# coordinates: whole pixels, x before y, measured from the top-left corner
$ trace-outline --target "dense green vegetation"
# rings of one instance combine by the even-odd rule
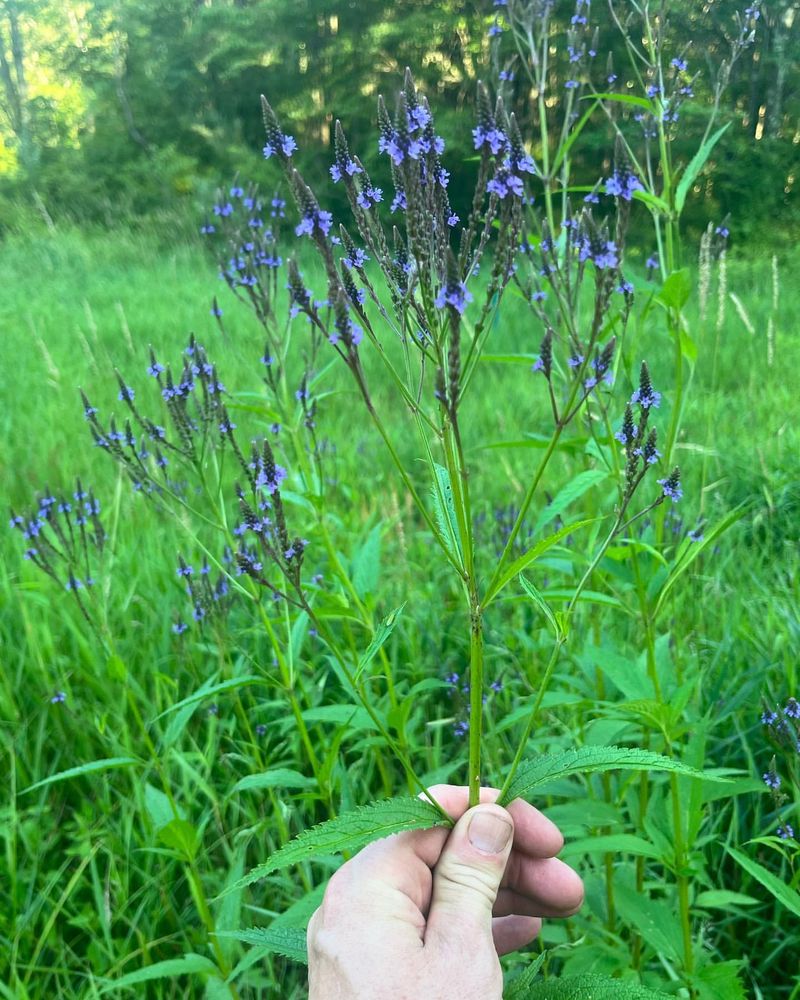
[[[284,11],[272,4],[0,4],[0,44],[8,119],[0,309],[7,363],[0,369],[0,481],[12,524],[0,537],[0,833],[0,996],[304,997],[303,929],[339,859],[326,850],[244,887],[239,880],[299,833],[366,803],[442,781],[503,785],[517,750],[527,758],[514,785],[557,822],[568,839],[563,855],[585,878],[586,906],[569,922],[545,921],[541,989],[568,992],[571,977],[598,998],[623,997],[623,985],[693,1000],[800,998],[800,742],[797,670],[800,488],[795,373],[800,363],[790,170],[793,7],[776,3],[737,21],[727,3],[711,4],[702,22],[676,2],[662,36],[651,13],[621,36],[568,24],[575,6],[553,9],[553,67],[541,69],[549,28],[513,61],[508,32],[484,32],[517,14],[416,3]],[[419,63],[452,180],[442,180],[434,148],[378,159],[366,108],[379,88],[397,92],[403,62]],[[591,94],[586,47],[614,50],[615,68],[637,65],[638,30],[649,62],[629,88],[573,116],[570,94]],[[500,131],[499,155],[472,141],[474,78],[533,66],[532,100],[502,83],[518,121],[479,93],[479,126]],[[349,146],[384,188],[383,202],[357,210],[369,187],[364,172],[330,185],[329,108],[346,115]],[[394,120],[380,120],[385,144],[405,143],[427,113],[409,77]],[[440,234],[470,230],[469,201],[477,183],[488,248],[479,264]],[[670,102],[690,80],[680,54],[688,27],[710,58],[676,124]],[[737,58],[714,119],[713,83],[731,34]],[[372,258],[361,271],[355,245],[330,243],[328,208]],[[752,203],[766,191],[787,225],[767,233]],[[269,90],[266,163],[250,96]],[[541,787],[532,780],[549,759],[572,762]],[[580,85],[564,44],[582,46]],[[412,208],[389,213],[391,193],[402,191]],[[510,982],[531,955],[503,960]],[[514,187],[514,169],[534,196],[523,201]],[[626,770],[646,750],[651,768]],[[276,152],[292,133],[297,155]]]
[[[259,333],[246,308],[225,300],[224,337],[207,311],[217,285],[214,270],[194,240],[172,249],[153,237],[119,232],[110,235],[67,230],[26,235],[6,243],[2,267],[7,357],[21,361],[4,367],[3,480],[16,510],[44,485],[67,492],[77,474],[100,496],[109,539],[102,572],[103,602],[126,678],[101,654],[71,597],[22,561],[18,537],[3,533],[1,730],[9,793],[3,813],[3,977],[15,996],[94,995],[93,982],[205,947],[185,867],[165,853],[156,833],[159,776],[149,767],[81,779],[22,795],[14,794],[52,773],[94,760],[147,753],[126,696],[134,698],[147,723],[212,680],[271,671],[245,602],[235,603],[227,621],[178,637],[169,628],[189,610],[175,571],[177,553],[192,554],[184,530],[164,519],[91,444],[76,391],[81,384],[104,410],[118,407],[113,369],[143,374],[152,342],[164,359],[178,357],[190,329],[205,342],[236,399],[262,399]],[[693,527],[700,511],[714,519],[745,501],[746,513],[675,592],[668,626],[675,668],[700,678],[689,709],[692,726],[707,725],[709,764],[740,769],[736,786],[708,807],[692,863],[710,908],[697,903],[714,954],[746,961],[746,979],[769,997],[790,996],[797,972],[795,919],[725,855],[725,847],[775,832],[775,819],[759,778],[773,752],[758,722],[762,697],[771,703],[797,691],[797,429],[792,422],[793,388],[786,374],[800,363],[792,330],[798,320],[789,264],[782,276],[773,365],[767,366],[770,264],[732,261],[727,279],[754,331],[750,333],[730,301],[718,336],[712,320],[698,330],[702,357],[718,352],[717,366],[698,365],[681,449],[687,493],[676,531]],[[342,371],[325,376],[331,394],[319,403],[319,432],[329,443],[334,487],[325,500],[332,541],[345,563],[359,560],[377,525],[382,555],[363,586],[366,608],[377,617],[408,601],[388,662],[400,694],[423,682],[405,727],[423,773],[459,777],[460,743],[451,724],[461,711],[444,678],[462,664],[459,614],[428,562],[425,530],[402,504],[375,432],[352,418],[354,398]],[[313,788],[232,792],[240,778],[278,766],[308,772],[278,693],[266,681],[210,697],[194,705],[164,760],[179,807],[203,837],[196,867],[211,899],[228,878],[328,811]],[[626,739],[627,723],[602,717],[637,675],[641,640],[615,612],[592,641],[620,649],[603,678],[580,657],[565,659],[534,746],[543,749],[572,732],[569,742]],[[492,675],[504,683],[488,707],[493,769],[502,774],[507,720],[525,702],[528,672],[548,643],[528,612],[519,607],[508,631],[491,633]],[[509,439],[536,428],[542,390],[528,371],[486,364],[469,427],[470,441]],[[402,787],[401,775],[388,775],[365,727],[318,721],[310,725],[321,748],[334,741],[330,791],[341,808]],[[529,451],[501,448],[481,453],[481,508],[488,551],[498,544],[501,508],[518,502]],[[267,923],[315,882],[314,874],[294,871],[244,898],[242,911],[216,907],[218,927]],[[587,800],[543,799],[571,840],[607,830],[606,795],[626,797],[625,784],[586,785]],[[298,683],[306,707],[337,703],[325,654],[310,637],[294,636]],[[568,929],[546,925],[545,944],[583,939],[604,911],[595,869],[603,857],[567,854],[589,880],[589,907]],[[499,352],[535,350],[537,332],[510,299],[492,341]],[[646,348],[655,374],[668,359],[645,325],[629,348],[634,359]],[[754,855],[789,884],[791,872],[771,841]],[[287,974],[279,958],[250,980],[265,985]],[[563,457],[564,474],[585,464],[580,446]],[[238,419],[257,435],[266,419],[256,410]],[[635,862],[621,854],[613,863],[622,885]],[[401,410],[391,430],[413,454]],[[601,968],[615,967],[614,938],[601,947]],[[329,574],[328,557],[309,552],[312,570]],[[170,715],[148,730],[161,747]],[[588,950],[561,953],[579,970]],[[185,995],[182,978],[157,995]],[[592,629],[589,605],[575,629]],[[363,647],[367,635],[356,626],[352,639]]]
[[[487,35],[498,9],[490,4],[402,0],[388,5],[377,0],[297,0],[289,9],[274,0],[169,0],[159,3],[128,0],[2,0],[0,15],[0,193],[4,200],[3,227],[32,213],[101,221],[203,202],[222,176],[231,176],[262,143],[258,93],[266,93],[300,140],[302,166],[312,182],[321,180],[332,157],[332,120],[340,117],[371,170],[377,158],[372,139],[376,95],[392,93],[404,65],[412,66],[422,88],[436,99],[440,127],[452,137],[446,165],[452,170],[471,150],[468,134],[453,127],[471,103],[477,77],[498,86],[521,119],[524,134],[536,134],[525,72],[511,60],[512,45]],[[736,240],[787,241],[797,233],[796,161],[798,108],[798,8],[792,0],[764,2],[752,48],[733,67],[721,100],[724,120],[733,122],[713,161],[715,168],[693,192],[688,221],[703,229],[706,219],[731,215]],[[741,5],[734,0],[699,3],[672,0],[666,29],[671,49],[688,60],[699,102],[682,119],[677,145],[681,155],[693,151],[705,126],[713,90],[711,69],[727,59]],[[636,86],[620,34],[599,6],[592,21],[598,25],[596,72],[598,84],[609,64],[622,74],[619,87]],[[608,156],[608,135],[598,126],[575,152],[577,175],[593,184],[599,162]],[[554,106],[565,101],[562,82],[571,67],[564,45],[554,46],[548,70]],[[570,22],[575,3],[558,0],[551,22],[554,40]],[[469,189],[470,175],[461,168],[454,178],[458,202]],[[618,4],[623,22],[634,5]],[[502,70],[514,73],[514,81],[498,81]]]

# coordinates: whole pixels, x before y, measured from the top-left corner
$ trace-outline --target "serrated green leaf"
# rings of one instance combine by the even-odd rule
[[[253,884],[272,873],[298,863],[345,851],[356,851],[372,841],[406,830],[425,829],[446,824],[443,815],[428,802],[418,798],[406,797],[375,802],[306,830],[270,857],[267,861],[253,869],[232,888]]]
[[[536,543],[521,556],[513,561],[488,588],[483,600],[484,608],[488,606],[507,584],[538,558],[568,535],[587,525],[595,522],[598,518],[590,518],[575,522],[562,528]]]
[[[140,761],[131,757],[116,757],[97,760],[68,769],[45,778],[22,790],[19,794],[25,794],[42,787],[72,778],[107,770],[137,765]]]
[[[379,623],[369,645],[359,661],[353,680],[357,683],[365,669],[372,661],[392,633],[405,606],[405,603],[393,611]]]
[[[618,769],[674,772],[691,777],[722,781],[727,780],[723,778],[710,779],[708,775],[677,760],[649,751],[633,748],[588,746],[583,748],[566,750],[522,761],[507,792],[498,802],[503,805],[517,798],[527,798],[533,789],[551,781],[571,775],[601,772]]]
[[[260,957],[270,953],[277,953],[294,961],[304,964],[308,963],[306,940],[306,930],[302,928],[274,927],[268,927],[226,932],[218,932],[216,937],[232,939],[258,947]]]
[[[462,561],[460,537],[455,509],[452,486],[448,470],[437,463],[433,463],[436,480],[431,492],[431,497],[438,528],[443,538],[448,544],[451,556],[458,562]]]
[[[538,536],[546,525],[564,512],[573,502],[579,498],[592,487],[606,479],[608,474],[605,470],[589,469],[578,474],[561,489],[552,501],[540,513],[534,527],[533,533]]]
[[[728,846],[727,850],[737,863],[754,878],[773,896],[785,907],[796,916],[800,917],[800,894],[758,862],[734,848]]]
[[[678,214],[682,212],[689,189],[707,161],[715,145],[730,126],[731,122],[728,122],[709,137],[699,148],[685,170],[675,190],[675,207]]]
[[[542,952],[535,958],[533,962],[524,969],[522,973],[513,980],[503,991],[503,1000],[525,1000],[529,994],[528,992],[536,979],[546,957],[547,952]]]
[[[593,974],[588,974],[547,980],[533,985],[525,995],[528,1000],[666,1000],[667,994],[634,984]]]
[[[693,981],[700,1000],[747,1000],[745,990],[739,976],[743,964],[741,960],[730,960],[705,966],[698,971]]]
[[[220,975],[219,970],[213,962],[204,956],[190,953],[180,958],[158,962],[109,982],[100,988],[100,993],[106,993],[112,990],[116,991],[145,982],[160,979],[172,979],[178,976],[198,974],[211,975]]]
[[[315,779],[306,776],[295,770],[288,768],[274,768],[262,773],[248,775],[239,780],[231,789],[228,796],[237,792],[261,790],[272,788],[297,789],[312,787],[316,784]]]

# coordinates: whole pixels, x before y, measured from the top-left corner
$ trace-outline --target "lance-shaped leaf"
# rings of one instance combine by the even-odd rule
[[[637,984],[593,974],[585,974],[548,980],[534,984],[525,995],[526,1000],[667,1000],[667,994],[643,987]]]
[[[304,964],[308,963],[306,940],[306,930],[302,928],[280,927],[265,927],[226,932],[217,932],[216,937],[231,939],[255,946],[261,956],[271,953],[277,953],[294,961]]]
[[[373,841],[402,831],[448,825],[442,813],[426,800],[410,797],[403,797],[375,802],[306,830],[270,857],[267,861],[253,869],[226,892],[259,881],[274,872],[301,862],[346,851],[356,851]]]
[[[394,630],[400,615],[405,607],[405,603],[392,612],[378,624],[372,639],[364,654],[360,659],[353,680],[357,683],[366,667],[370,664]]]
[[[728,846],[727,851],[736,861],[743,868],[795,916],[800,917],[800,893],[788,885],[781,879],[755,860],[737,849]]]
[[[498,801],[502,806],[516,798],[527,798],[534,789],[551,781],[572,775],[621,769],[647,771],[664,771],[706,780],[722,781],[727,780],[719,776],[700,771],[678,760],[652,752],[633,748],[590,746],[548,754],[522,761],[507,791]]]

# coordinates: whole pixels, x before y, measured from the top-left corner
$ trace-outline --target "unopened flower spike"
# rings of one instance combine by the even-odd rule
[[[658,480],[658,484],[662,486],[663,496],[669,498],[673,503],[677,502],[681,499],[683,492],[680,480],[680,469],[676,466],[668,477],[664,479]]]
[[[344,179],[346,183],[355,175],[363,172],[363,168],[351,157],[342,126],[338,118],[335,124],[334,139],[335,161],[330,168],[330,173],[334,182]]]
[[[261,94],[262,113],[266,136],[266,143],[263,149],[264,157],[269,158],[275,154],[285,164],[297,147],[297,143],[293,137],[282,132],[277,118],[265,96]]]
[[[653,388],[647,363],[642,360],[640,371],[640,380],[638,389],[634,392],[631,398],[631,403],[637,404],[644,409],[659,408],[662,395]]]

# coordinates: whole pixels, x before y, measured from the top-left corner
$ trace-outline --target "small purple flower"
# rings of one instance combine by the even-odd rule
[[[361,269],[370,258],[364,250],[356,247],[352,253],[342,259],[342,263],[348,268]]]
[[[188,625],[182,621],[178,621],[172,624],[172,632],[178,635],[182,634],[187,631]]]
[[[657,481],[662,488],[663,496],[667,497],[674,503],[678,502],[683,496],[683,491],[680,482],[680,474],[677,468],[667,477]]]
[[[459,679],[459,675],[454,672],[447,675],[445,679],[447,684],[454,687],[458,685]]]
[[[632,197],[635,192],[644,190],[644,186],[636,175],[626,169],[615,171],[613,175],[605,181],[605,194],[621,198],[626,201],[631,201]]]
[[[729,235],[729,230],[727,226],[721,225],[715,228],[715,233],[723,239],[727,239]]]
[[[508,146],[508,138],[504,132],[492,123],[489,128],[485,128],[481,125],[476,126],[473,130],[474,149],[478,150],[484,146],[488,146],[492,154],[496,155]]]
[[[494,22],[489,28],[488,35],[490,38],[495,37],[503,33],[504,29],[498,22]]]
[[[681,58],[677,57],[671,60],[670,65],[678,71],[681,72],[685,72],[687,69],[687,61]]]
[[[209,222],[205,222],[200,228],[200,233],[204,235],[208,235],[213,234],[216,230],[215,226]]]
[[[776,832],[777,836],[782,839],[794,839],[795,836],[793,827],[790,824],[787,823],[777,826]]]
[[[580,85],[578,80],[573,79],[568,79],[565,83],[565,88],[569,90],[573,89],[577,89]]]
[[[437,308],[442,309],[449,306],[456,310],[459,314],[463,314],[467,304],[473,300],[473,296],[468,290],[463,282],[451,280],[448,280],[440,289],[435,300],[435,304]]]
[[[800,719],[800,703],[794,697],[790,697],[787,702],[783,710],[785,716],[795,720]]]
[[[698,526],[688,532],[687,536],[690,541],[694,543],[698,543],[702,541],[704,537],[702,527]]]
[[[456,722],[453,728],[454,735],[460,737],[465,735],[469,730],[469,724],[468,720],[461,720]]]
[[[495,679],[490,685],[490,689],[498,693],[503,689],[503,685],[501,681]]]
[[[276,143],[267,142],[263,148],[264,159],[268,159],[273,155],[280,151],[286,158],[291,157],[293,151],[297,149],[297,144],[293,136],[282,134]]]
[[[766,710],[760,715],[760,720],[763,725],[770,727],[774,725],[778,720],[778,714],[775,712],[770,710]]]
[[[267,727],[264,723],[260,723],[256,725],[254,732],[257,736],[262,737],[267,734]]]
[[[645,265],[648,272],[651,272],[659,268],[659,262],[658,257],[655,253],[647,258]]]
[[[548,297],[547,292],[540,290],[536,290],[531,295],[531,301],[536,302],[541,302],[545,301]]]
[[[501,70],[498,75],[499,80],[507,82],[513,82],[515,75],[513,71]]]
[[[383,194],[382,189],[371,186],[365,186],[359,192],[356,199],[358,205],[366,210],[381,202],[383,198]]]
[[[51,704],[60,704],[65,702],[67,697],[65,692],[62,690],[58,690],[53,694],[49,700]]]
[[[313,236],[315,227],[319,229],[324,236],[328,236],[332,223],[332,213],[316,208],[304,215],[300,222],[295,228],[296,236],[305,235]]]
[[[770,790],[778,790],[781,785],[781,778],[775,771],[771,770],[762,774],[762,779]]]
[[[130,387],[122,385],[118,394],[118,399],[123,402],[132,402],[135,397],[135,390]]]

